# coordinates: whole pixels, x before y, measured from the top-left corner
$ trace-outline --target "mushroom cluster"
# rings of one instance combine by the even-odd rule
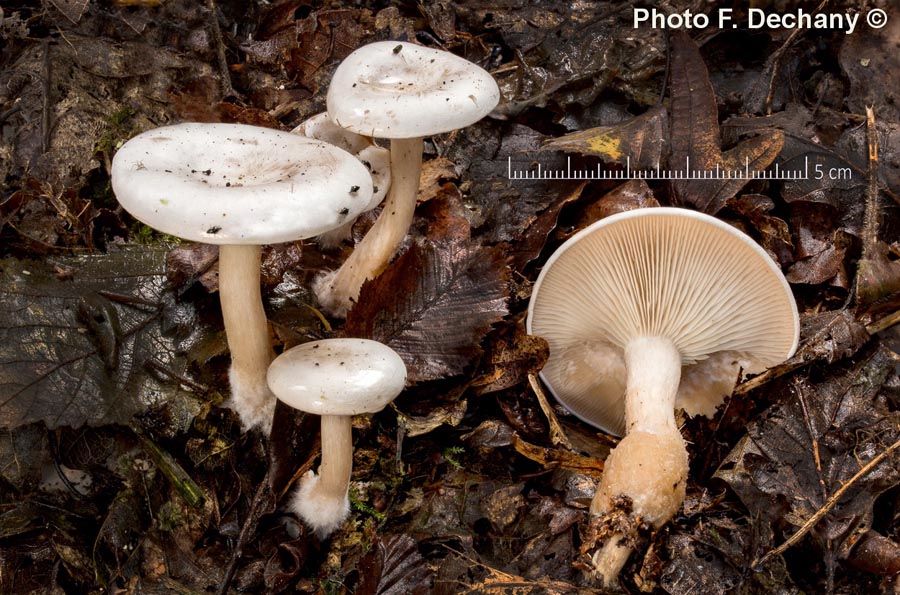
[[[778,266],[750,237],[713,217],[681,208],[649,208],[621,213],[598,221],[569,239],[548,260],[535,284],[528,309],[527,330],[548,340],[551,354],[540,375],[556,398],[578,417],[614,435],[625,435],[606,460],[603,477],[590,507],[593,516],[609,512],[620,495],[631,499],[634,514],[658,528],[682,508],[688,471],[688,454],[673,412],[680,407],[690,414],[711,415],[731,392],[741,373],[757,373],[793,355],[799,338],[798,312],[790,289]],[[613,584],[631,552],[624,534],[614,534],[592,555],[593,576],[608,585]]]
[[[229,405],[238,413],[245,428],[258,427],[268,434],[276,401],[266,385],[266,369],[274,357],[260,291],[261,245],[292,241],[318,235],[345,224],[367,208],[372,196],[372,179],[367,169],[352,155],[332,145],[298,135],[260,127],[231,124],[186,123],[152,129],[129,140],[117,152],[112,162],[111,182],[118,201],[133,216],[149,226],[176,237],[219,246],[219,293],[231,360],[229,375],[231,390]]]

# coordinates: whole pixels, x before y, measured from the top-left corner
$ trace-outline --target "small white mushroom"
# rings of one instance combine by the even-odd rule
[[[378,206],[386,196],[391,184],[390,151],[375,144],[371,138],[360,135],[338,126],[331,120],[326,111],[309,118],[292,130],[293,133],[330,143],[355,155],[371,174],[372,196],[364,211],[369,211]],[[320,246],[327,248],[337,247],[344,241],[350,238],[352,227],[357,217],[350,218],[341,226],[317,236],[316,239]]]
[[[622,213],[600,220],[569,239],[550,257],[533,288],[527,319],[527,330],[548,340],[551,354],[540,375],[558,400],[583,420],[616,435],[626,434],[606,460],[604,474],[590,509],[595,516],[610,511],[614,497],[624,495],[632,499],[634,513],[658,528],[682,508],[688,471],[687,448],[674,419],[674,409],[682,406],[688,413],[710,415],[732,390],[740,372],[757,373],[790,357],[796,349],[799,333],[798,311],[789,287],[777,265],[750,237],[713,217],[683,209],[649,208]],[[617,533],[593,554],[593,577],[612,585],[632,551]]]
[[[498,86],[489,73],[472,63],[448,52],[407,43],[386,41],[369,44],[354,51],[340,65],[334,75],[327,96],[327,111],[337,125],[362,135],[391,139],[392,184],[382,214],[339,271],[318,279],[314,287],[320,303],[329,313],[342,318],[356,298],[364,281],[375,277],[385,268],[408,231],[414,212],[421,168],[424,137],[459,129],[480,120],[496,106],[500,96]]]
[[[288,350],[273,361],[268,372],[268,381],[273,394],[291,407],[321,416],[321,461],[318,475],[312,471],[303,476],[290,506],[322,540],[342,525],[349,514],[348,494],[353,452],[351,420],[353,415],[380,411],[397,397],[405,386],[407,375],[405,364],[398,354],[384,344],[372,340],[347,338],[322,340],[303,344]]]
[[[245,428],[258,427],[268,433],[276,400],[266,386],[266,370],[273,357],[260,290],[260,256],[262,244],[292,241],[317,235],[334,228],[363,211],[371,197],[371,179],[365,167],[350,154],[327,143],[276,130],[244,125],[186,123],[149,130],[127,141],[112,160],[112,188],[123,207],[137,219],[158,230],[188,240],[219,245],[219,292],[227,338],[232,359],[229,375],[231,390],[229,404],[239,415]]]

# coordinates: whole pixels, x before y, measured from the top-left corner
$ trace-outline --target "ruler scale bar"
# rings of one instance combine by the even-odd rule
[[[573,169],[570,156],[567,160],[564,168],[545,168],[539,163],[533,168],[521,170],[514,168],[512,157],[508,157],[507,177],[511,180],[627,180],[631,179],[650,180],[746,180],[795,181],[809,179],[809,158],[801,169],[782,169],[777,162],[771,170],[751,170],[749,159],[745,159],[744,167],[740,169],[723,169],[718,163],[715,168],[706,170],[691,169],[687,159],[684,169],[672,170],[662,170],[660,163],[653,169],[632,169],[630,157],[626,159],[625,169],[603,169],[600,163],[593,169]]]

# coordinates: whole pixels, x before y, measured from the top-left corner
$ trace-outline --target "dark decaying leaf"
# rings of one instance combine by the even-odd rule
[[[549,356],[549,348],[545,339],[527,334],[523,324],[516,324],[502,330],[489,342],[483,362],[483,368],[480,375],[469,384],[476,394],[480,395],[506,389],[526,381],[529,374],[538,372],[543,366]]]
[[[751,513],[754,522],[766,524],[785,522],[795,527],[782,526],[786,533],[791,533],[806,522],[832,495],[900,436],[900,414],[889,411],[878,395],[887,377],[900,360],[897,355],[882,346],[848,369],[836,369],[818,382],[796,381],[785,403],[774,406],[765,413],[762,420],[749,426],[748,434],[728,456],[716,475],[728,482]],[[867,474],[857,479],[844,496],[810,532],[828,562],[847,557],[859,534],[867,530],[872,520],[872,507],[877,495],[900,482],[900,461],[889,457]]]
[[[360,560],[360,582],[355,592],[359,595],[423,595],[430,592],[432,584],[432,573],[427,566],[423,557],[418,551],[416,543],[409,535],[401,534],[378,537],[373,549]]]
[[[176,338],[163,335],[165,280],[163,269],[165,250],[142,247],[98,256],[56,259],[55,265],[74,271],[70,281],[57,280],[52,264],[9,259],[2,261],[3,278],[0,284],[0,426],[9,428],[41,420],[51,427],[128,423],[134,414],[172,399],[190,398],[173,377],[186,376],[184,359],[176,353]],[[121,296],[120,304],[113,301],[114,296]]]
[[[534,172],[540,164],[542,170],[565,170],[568,158],[562,153],[539,151],[545,136],[533,129],[519,124],[502,126],[481,124],[463,129],[449,148],[447,156],[460,168],[465,170],[472,183],[468,191],[467,202],[477,208],[473,226],[477,228],[484,241],[492,243],[514,241],[521,238],[525,229],[534,221],[538,214],[560,197],[571,195],[582,183],[575,180],[537,179],[508,179],[510,166],[514,171]],[[572,158],[572,169],[580,168],[587,159],[576,156]],[[592,158],[590,167],[596,166],[596,160]]]
[[[880,119],[896,122],[900,119],[900,54],[895,51],[884,51],[889,47],[895,47],[900,35],[900,14],[896,9],[896,4],[888,4],[895,9],[889,12],[886,25],[882,28],[872,28],[862,35],[850,35],[841,45],[839,57],[841,67],[850,83],[849,93],[845,100],[848,111],[859,114],[864,113],[867,106],[876,106]]]
[[[571,193],[561,197],[534,219],[508,253],[509,264],[520,272],[531,262],[539,257],[549,236],[557,226],[560,213],[565,206],[579,199],[584,189],[586,184],[582,183]]]
[[[784,142],[784,134],[776,130],[760,132],[758,136],[746,139],[724,154],[721,150],[717,108],[715,97],[707,71],[697,46],[686,33],[679,31],[671,36],[672,60],[671,106],[671,143],[672,153],[669,165],[671,169],[714,172],[718,170],[750,172],[765,170],[778,156]],[[709,214],[715,214],[747,184],[745,179],[706,180],[702,179],[679,179],[671,183],[677,202],[691,205]]]
[[[492,324],[500,320],[507,312],[507,273],[502,249],[495,247],[474,246],[468,242],[452,239],[445,242],[429,241],[422,245],[415,244],[374,280],[367,281],[361,290],[358,302],[348,314],[345,335],[374,339],[387,344],[400,354],[407,366],[410,381],[415,382],[437,379],[462,373],[481,353],[480,343]]]
[[[91,0],[43,0],[47,3],[51,5],[61,12],[68,20],[75,24],[80,21]]]
[[[767,196],[752,194],[745,194],[729,201],[728,206],[748,221],[752,226],[751,235],[755,236],[761,244],[777,262],[783,266],[793,263],[793,243],[787,222],[769,213],[776,207],[774,201]]]
[[[694,527],[690,533],[676,533],[666,543],[670,562],[664,567],[659,586],[671,595],[725,595],[729,593],[765,593],[771,595],[799,595],[793,586],[783,564],[771,564],[766,567],[766,572],[748,572],[750,561],[771,544],[771,527],[760,524],[750,526],[729,509],[728,515],[717,515]]]

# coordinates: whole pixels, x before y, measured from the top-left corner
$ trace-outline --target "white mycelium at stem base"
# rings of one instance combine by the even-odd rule
[[[299,240],[336,228],[363,211],[372,197],[371,177],[365,167],[349,153],[323,142],[275,130],[246,125],[186,123],[149,130],[127,141],[113,159],[111,176],[113,189],[120,203],[132,216],[160,231],[192,241],[220,245],[219,290],[229,347],[232,354],[230,406],[237,411],[245,428],[258,427],[268,433],[276,401],[266,385],[266,368],[273,357],[260,292],[260,245]]]
[[[395,139],[391,142],[391,186],[382,211],[375,223],[340,269],[318,278],[314,284],[314,288],[324,309],[337,317],[345,317],[350,306],[356,299],[365,280],[381,273],[404,238],[411,224],[415,208],[422,162],[423,138]]]
[[[271,426],[275,405],[275,398],[266,384],[266,374],[268,367],[275,355],[272,349],[268,329],[268,322],[263,308],[260,285],[261,246],[256,245],[222,245],[219,249],[219,290],[222,313],[231,359],[229,378],[231,393],[227,404],[237,413],[246,427],[259,427],[267,434]]]
[[[275,359],[268,371],[268,384],[277,397],[291,407],[321,416],[321,462],[318,475],[311,470],[302,477],[290,506],[322,540],[342,525],[349,513],[348,489],[352,466],[351,418],[354,414],[379,412],[403,390],[407,375],[405,365],[399,355],[387,346],[375,341],[360,339],[329,339],[298,345]]]
[[[339,271],[320,279],[315,288],[320,304],[333,315],[343,317],[358,295],[364,281],[375,277],[385,268],[405,236],[411,223],[417,195],[424,137],[452,131],[472,124],[487,115],[499,102],[499,88],[489,73],[476,65],[448,52],[403,42],[384,41],[366,45],[352,52],[336,70],[327,94],[327,111],[337,125],[361,135],[391,139],[391,165],[392,185],[384,209],[373,227]]]
[[[589,509],[593,515],[610,511],[613,497],[624,495],[632,500],[634,513],[655,527],[663,525],[679,510],[683,501],[688,470],[688,459],[685,443],[675,423],[675,400],[681,376],[681,355],[670,340],[662,337],[639,337],[629,342],[624,352],[627,373],[625,401],[626,434],[606,460],[602,480]],[[621,535],[613,535],[593,557],[593,576],[607,585],[613,584],[632,549],[624,543]]]
[[[320,539],[324,539],[343,524],[350,512],[349,495],[349,485],[352,469],[353,446],[352,437],[352,416],[322,415],[321,420],[321,443],[322,461],[317,474],[310,470],[299,480],[299,484],[291,503],[291,507],[316,533]]]

